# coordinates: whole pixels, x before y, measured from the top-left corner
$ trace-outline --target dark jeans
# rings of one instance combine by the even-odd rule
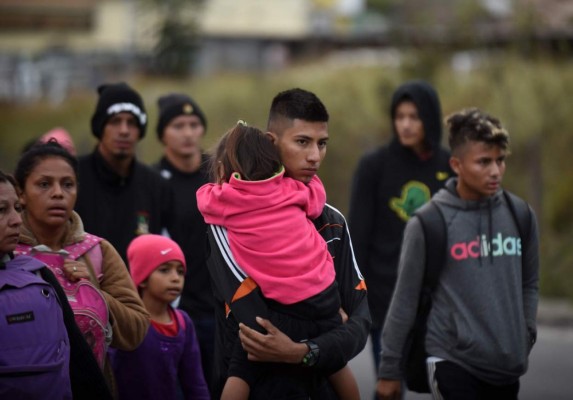
[[[435,376],[440,393],[445,400],[518,400],[519,381],[506,385],[499,386],[490,384],[478,379],[454,363],[447,361],[440,361],[435,364],[436,367]]]

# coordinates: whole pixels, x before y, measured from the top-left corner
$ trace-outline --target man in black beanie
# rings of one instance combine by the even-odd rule
[[[104,84],[98,87],[99,98],[91,122],[92,133],[98,140],[97,146],[92,153],[79,158],[79,168],[81,183],[75,208],[82,219],[86,231],[104,238],[111,242],[125,261],[127,246],[134,237],[141,234],[152,233],[160,234],[169,229],[172,220],[171,213],[173,198],[171,189],[156,171],[136,160],[136,144],[144,137],[147,125],[147,116],[142,98],[135,90],[124,82],[112,84]]]
[[[186,311],[193,319],[200,345],[203,370],[207,383],[211,384],[211,376],[214,347],[215,327],[213,295],[206,263],[206,224],[197,208],[196,192],[199,187],[208,182],[208,158],[200,146],[206,131],[207,122],[204,114],[195,101],[185,94],[173,93],[158,98],[159,115],[157,127],[157,134],[164,147],[164,155],[154,167],[160,172],[161,176],[169,182],[174,194],[174,223],[170,232],[171,236],[181,247],[185,255],[188,268],[179,307]]]

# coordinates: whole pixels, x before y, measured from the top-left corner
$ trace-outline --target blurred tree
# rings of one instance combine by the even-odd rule
[[[367,0],[366,3],[368,9],[374,11],[378,12],[381,14],[386,14],[392,11],[401,1],[399,0]]]
[[[155,29],[158,39],[154,49],[154,71],[160,74],[171,76],[184,77],[191,72],[195,54],[198,47],[198,31],[197,18],[204,0],[139,0],[154,8],[158,16],[158,21]]]

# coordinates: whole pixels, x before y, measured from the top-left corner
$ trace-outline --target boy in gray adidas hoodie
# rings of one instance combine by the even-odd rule
[[[432,306],[427,323],[426,346],[429,384],[435,399],[517,399],[520,376],[526,372],[528,356],[536,337],[536,315],[538,296],[539,251],[537,225],[533,211],[527,241],[523,242],[501,188],[510,136],[498,120],[476,109],[467,109],[454,114],[447,119],[452,156],[449,164],[459,177],[450,180],[431,200],[442,212],[447,228],[447,255],[437,286],[432,295]],[[400,256],[398,280],[383,331],[382,356],[376,391],[379,399],[400,399],[400,381],[404,378],[402,366],[405,341],[416,317],[425,266],[425,239],[419,219],[415,216],[407,224]]]

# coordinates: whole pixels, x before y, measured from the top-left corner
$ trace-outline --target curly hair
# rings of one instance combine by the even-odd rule
[[[467,108],[452,114],[445,118],[445,123],[449,132],[449,144],[452,152],[454,153],[461,147],[468,142],[472,141],[483,142],[489,144],[498,146],[503,149],[509,151],[509,134],[498,119],[476,108]]]

